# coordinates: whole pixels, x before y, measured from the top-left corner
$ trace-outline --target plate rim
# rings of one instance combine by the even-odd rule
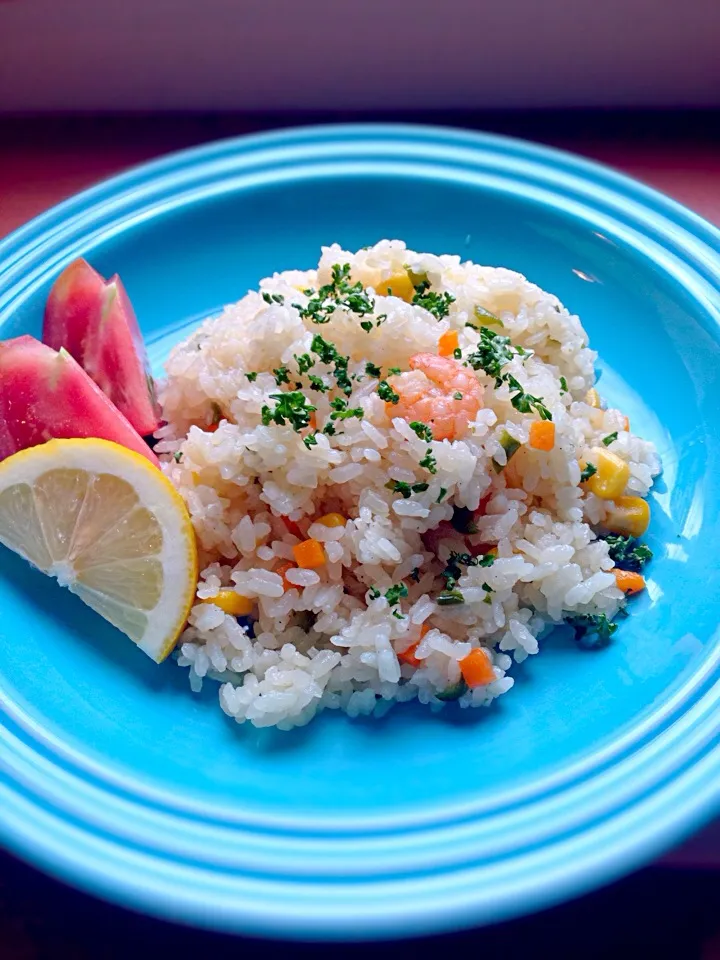
[[[387,910],[378,899],[371,913],[360,914],[349,902],[329,921],[318,912],[305,919],[293,913],[291,919],[265,916],[257,905],[232,903],[210,917],[187,902],[173,902],[174,891],[159,887],[152,889],[103,875],[96,862],[97,846],[78,859],[77,850],[48,843],[47,826],[21,832],[19,810],[15,810],[15,832],[0,821],[0,833],[10,849],[68,881],[136,909],[211,927],[285,937],[319,936],[338,940],[350,934],[367,938],[407,935],[412,926],[415,932],[431,932],[505,917],[541,907],[621,874],[689,833],[718,810],[720,788],[708,784],[706,776],[697,777],[698,762],[682,771],[665,791],[682,788],[685,817],[667,816],[661,829],[639,834],[634,844],[615,851],[614,859],[604,850],[587,852],[585,861],[557,877],[541,891],[525,891],[522,906],[486,894],[481,903],[471,890],[455,900],[433,896],[431,911],[426,898],[409,911]],[[234,137],[185,149],[133,167],[71,197],[30,221],[0,242],[0,261],[8,265],[11,287],[4,297],[0,286],[0,310],[6,308],[19,293],[12,285],[13,276],[22,285],[24,266],[54,237],[91,213],[102,210],[141,185],[170,181],[180,173],[204,168],[230,157],[281,150],[307,141],[315,150],[323,143],[357,144],[376,139],[438,146],[442,149],[492,154],[502,163],[510,157],[534,164],[539,172],[564,169],[588,185],[631,200],[653,220],[659,216],[675,224],[704,247],[720,249],[720,230],[669,197],[610,168],[560,150],[509,137],[441,127],[406,124],[329,124]],[[692,265],[700,277],[720,277],[720,258],[704,263],[701,250]],[[720,690],[697,696],[691,705],[703,714],[720,699]],[[720,722],[705,717],[700,725],[707,742],[714,742],[720,731]],[[28,824],[52,813],[51,809],[33,810],[30,799],[23,808]],[[0,780],[0,797],[6,792],[9,812],[12,807],[12,786]],[[714,758],[714,771],[720,771],[720,746],[701,759]],[[58,837],[71,824],[57,821],[53,821]],[[0,727],[0,766],[3,770],[3,731]],[[364,928],[369,916],[376,922],[371,932]],[[428,873],[419,878],[429,886],[432,879]],[[144,867],[153,869],[150,856]]]

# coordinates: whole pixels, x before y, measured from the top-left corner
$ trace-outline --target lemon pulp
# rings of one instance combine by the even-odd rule
[[[193,531],[184,503],[165,476],[141,456],[107,440],[55,440],[19,453],[0,463],[0,541],[78,595],[89,606],[121,630],[151,657],[159,662],[170,652],[185,622],[194,596],[197,578],[197,556]]]

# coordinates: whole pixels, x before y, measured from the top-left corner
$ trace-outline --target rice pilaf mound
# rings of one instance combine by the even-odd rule
[[[160,397],[165,419],[155,451],[188,507],[198,540],[202,572],[194,605],[177,654],[196,691],[206,676],[220,682],[221,709],[239,721],[285,729],[306,723],[322,708],[342,709],[352,716],[385,713],[395,701],[418,699],[436,709],[453,699],[462,707],[485,706],[512,687],[511,664],[538,652],[538,640],[551,624],[566,620],[606,637],[625,598],[605,534],[610,530],[629,534],[648,524],[642,501],[661,467],[653,445],[632,434],[621,411],[601,408],[593,391],[595,354],[577,317],[519,273],[410,250],[400,241],[384,241],[352,254],[335,245],[324,249],[317,271],[278,273],[204,325],[172,351]]]

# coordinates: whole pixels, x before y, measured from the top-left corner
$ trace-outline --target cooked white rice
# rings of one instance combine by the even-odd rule
[[[342,709],[352,716],[384,713],[394,702],[415,699],[440,709],[449,690],[462,691],[460,661],[480,645],[491,659],[495,681],[462,692],[460,707],[485,706],[512,687],[511,664],[538,652],[538,639],[550,624],[581,613],[616,615],[624,596],[615,584],[607,544],[595,534],[609,506],[580,486],[580,461],[610,433],[619,432],[608,448],[630,465],[626,494],[645,497],[660,466],[653,446],[625,430],[621,412],[590,407],[583,399],[594,382],[594,355],[580,321],[551,296],[516,272],[408,250],[401,241],[385,241],[352,254],[335,245],[324,249],[317,270],[276,273],[173,350],[160,393],[167,425],[159,432],[165,470],[186,501],[196,531],[203,570],[189,624],[180,640],[177,663],[189,669],[191,687],[198,691],[205,676],[219,682],[220,707],[239,722],[287,728],[307,723],[322,708]],[[366,374],[366,363],[407,371],[411,356],[437,352],[439,335],[456,329],[463,358],[477,348],[477,305],[499,317],[513,344],[534,352],[503,367],[550,410],[556,431],[554,448],[546,453],[528,446],[528,430],[538,413],[519,413],[511,404],[507,384],[495,389],[491,376],[463,367],[484,386],[484,404],[460,439],[424,441],[378,395],[378,378]],[[329,420],[331,398],[344,397],[335,387],[334,370],[310,350],[317,333],[350,358],[351,408],[362,408],[362,416],[337,421],[334,437],[318,431],[316,444],[308,447],[289,423],[262,425],[261,408],[276,405],[270,396],[302,382],[320,429]],[[322,326],[300,316],[310,297],[301,291],[330,282],[332,266],[348,264],[374,303],[374,312],[363,316],[339,306]],[[453,294],[449,315],[443,319],[396,296],[375,295],[378,285],[408,273],[426,275],[433,291]],[[497,546],[492,566],[464,566],[457,587],[465,602],[443,607],[436,602],[446,585],[441,575],[450,551],[466,552],[480,544]],[[281,561],[293,561],[298,535],[322,541],[327,562],[319,568],[274,572]],[[228,586],[256,604],[251,624],[237,620],[209,601]],[[334,387],[328,394],[309,390],[294,358],[311,352],[315,363],[311,371]],[[459,506],[478,512],[476,535],[455,534],[447,525]],[[504,430],[523,445],[509,468],[501,440]],[[391,607],[383,593],[401,583],[408,595]],[[329,527],[315,521],[330,512],[343,514],[345,526]],[[391,481],[421,486],[406,497],[387,488]],[[416,642],[417,668],[396,656]],[[290,384],[278,386],[272,370],[288,367]],[[429,449],[437,465],[435,474],[420,464]]]

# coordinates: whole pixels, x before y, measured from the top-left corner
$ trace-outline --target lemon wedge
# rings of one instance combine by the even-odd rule
[[[157,663],[170,653],[185,623],[194,597],[197,580],[197,553],[194,533],[184,502],[167,478],[144,457],[113,442],[99,439],[57,439],[19,452],[0,462],[0,541],[71,591],[130,638]]]

